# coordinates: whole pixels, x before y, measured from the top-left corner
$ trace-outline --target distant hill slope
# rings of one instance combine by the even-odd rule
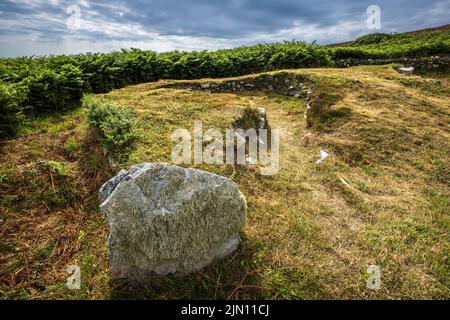
[[[402,33],[374,33],[362,36],[350,42],[329,46],[331,58],[337,66],[397,63],[412,65],[420,69],[448,69],[450,65],[450,25],[446,25],[439,27],[426,29]]]
[[[450,30],[450,24],[445,24],[447,25],[444,25],[436,27],[421,29],[415,31],[405,32],[406,33],[413,33],[430,32],[435,31]]]
[[[450,24],[446,24],[441,26],[436,27],[421,29],[413,31],[404,32],[400,33],[394,33],[397,34],[409,34],[424,33],[436,31],[445,31],[450,30]],[[355,40],[351,41],[350,41],[332,44],[326,45],[330,47],[346,46],[353,43]]]

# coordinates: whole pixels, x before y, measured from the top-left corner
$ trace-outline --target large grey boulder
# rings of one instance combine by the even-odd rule
[[[141,281],[152,272],[161,275],[175,272],[184,274],[198,270],[210,264],[213,260],[225,257],[234,251],[240,243],[239,233],[245,224],[246,202],[235,183],[228,178],[204,171],[170,165],[163,163],[143,163],[132,167],[129,171],[123,170],[101,187],[100,192],[101,210],[106,216],[110,227],[109,244],[110,266],[113,278],[122,278]]]

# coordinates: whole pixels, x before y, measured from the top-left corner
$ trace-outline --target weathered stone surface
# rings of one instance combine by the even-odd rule
[[[165,274],[177,272],[185,274],[200,269],[218,258],[222,258],[234,251],[240,242],[239,233],[245,224],[246,203],[236,184],[229,179],[212,173],[160,163],[143,163],[132,167],[129,171],[123,170],[115,177],[104,184],[100,190],[101,210],[106,216],[110,227],[109,245],[110,267],[113,277],[141,281],[150,273]]]

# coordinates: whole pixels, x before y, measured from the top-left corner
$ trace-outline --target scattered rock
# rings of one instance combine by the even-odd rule
[[[259,122],[258,129],[266,129],[268,126],[267,118],[266,113],[266,109],[261,107],[258,108],[259,116]]]
[[[208,83],[202,83],[201,86],[202,89],[206,89],[210,88],[210,84]]]
[[[287,95],[293,97],[298,98],[302,96],[300,95],[302,95],[300,90],[299,89],[294,87],[295,86],[290,86],[288,89]]]
[[[412,75],[414,71],[414,67],[401,67],[397,69],[398,72],[406,75]]]
[[[316,164],[318,164],[324,161],[329,155],[326,151],[321,150],[320,153],[320,160],[319,158],[316,162]]]
[[[101,203],[100,209],[106,216],[110,227],[109,244],[110,268],[114,279],[124,279],[138,281],[144,281],[147,275],[154,273],[161,275],[175,272],[184,274],[198,270],[206,266],[216,259],[225,257],[234,251],[240,242],[239,234],[245,223],[246,203],[236,184],[230,179],[211,173],[189,168],[183,168],[163,163],[144,163],[133,166],[130,170],[123,170],[101,187],[99,194]]]

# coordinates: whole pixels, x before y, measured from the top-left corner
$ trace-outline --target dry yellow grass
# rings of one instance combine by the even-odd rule
[[[0,209],[7,219],[0,226],[1,235],[20,250],[0,252],[0,293],[6,298],[80,298],[141,297],[167,299],[174,298],[367,299],[450,298],[449,233],[450,88],[444,79],[441,84],[430,84],[426,76],[403,77],[388,66],[341,69],[309,69],[288,71],[307,74],[314,79],[326,79],[343,97],[332,106],[331,111],[347,110],[329,117],[317,129],[309,130],[304,125],[304,102],[300,99],[262,92],[218,93],[161,88],[167,81],[129,87],[103,95],[107,99],[134,109],[138,113],[140,138],[125,167],[137,162],[169,161],[172,148],[171,133],[176,128],[192,129],[193,120],[203,120],[204,130],[212,126],[225,129],[246,106],[265,107],[271,127],[281,129],[280,172],[274,176],[261,176],[256,168],[200,165],[196,167],[228,176],[236,181],[248,200],[249,212],[242,245],[233,256],[188,277],[156,277],[145,289],[113,288],[107,277],[106,226],[96,207],[95,190],[111,173],[105,172],[102,165],[83,161],[95,146],[85,126],[77,122],[71,126],[41,123],[37,126],[51,129],[44,133],[34,130],[15,140],[4,142],[0,169],[20,186],[12,190],[9,182],[3,182],[1,190],[7,195],[19,195],[31,204],[27,206],[3,199]],[[38,190],[23,187],[18,165],[29,166],[40,159],[62,161],[71,167],[81,188],[79,198],[49,211],[33,198]],[[65,269],[70,264],[82,264],[83,287],[80,293],[64,289]],[[378,291],[366,289],[366,267],[372,264],[380,265],[382,285]],[[56,241],[44,263],[36,266],[35,250],[50,241]],[[316,165],[320,150],[326,150],[330,155],[324,162]],[[65,153],[60,150],[69,144],[71,137],[79,147]],[[70,229],[70,237],[64,233],[50,235],[48,230],[62,228]],[[81,116],[79,112],[64,116],[62,123]],[[26,260],[27,272],[11,262]],[[47,178],[41,185],[51,189],[51,181]],[[67,237],[71,239],[70,245],[59,243]],[[22,221],[28,221],[29,228],[22,227]],[[42,283],[36,290],[32,281]]]

